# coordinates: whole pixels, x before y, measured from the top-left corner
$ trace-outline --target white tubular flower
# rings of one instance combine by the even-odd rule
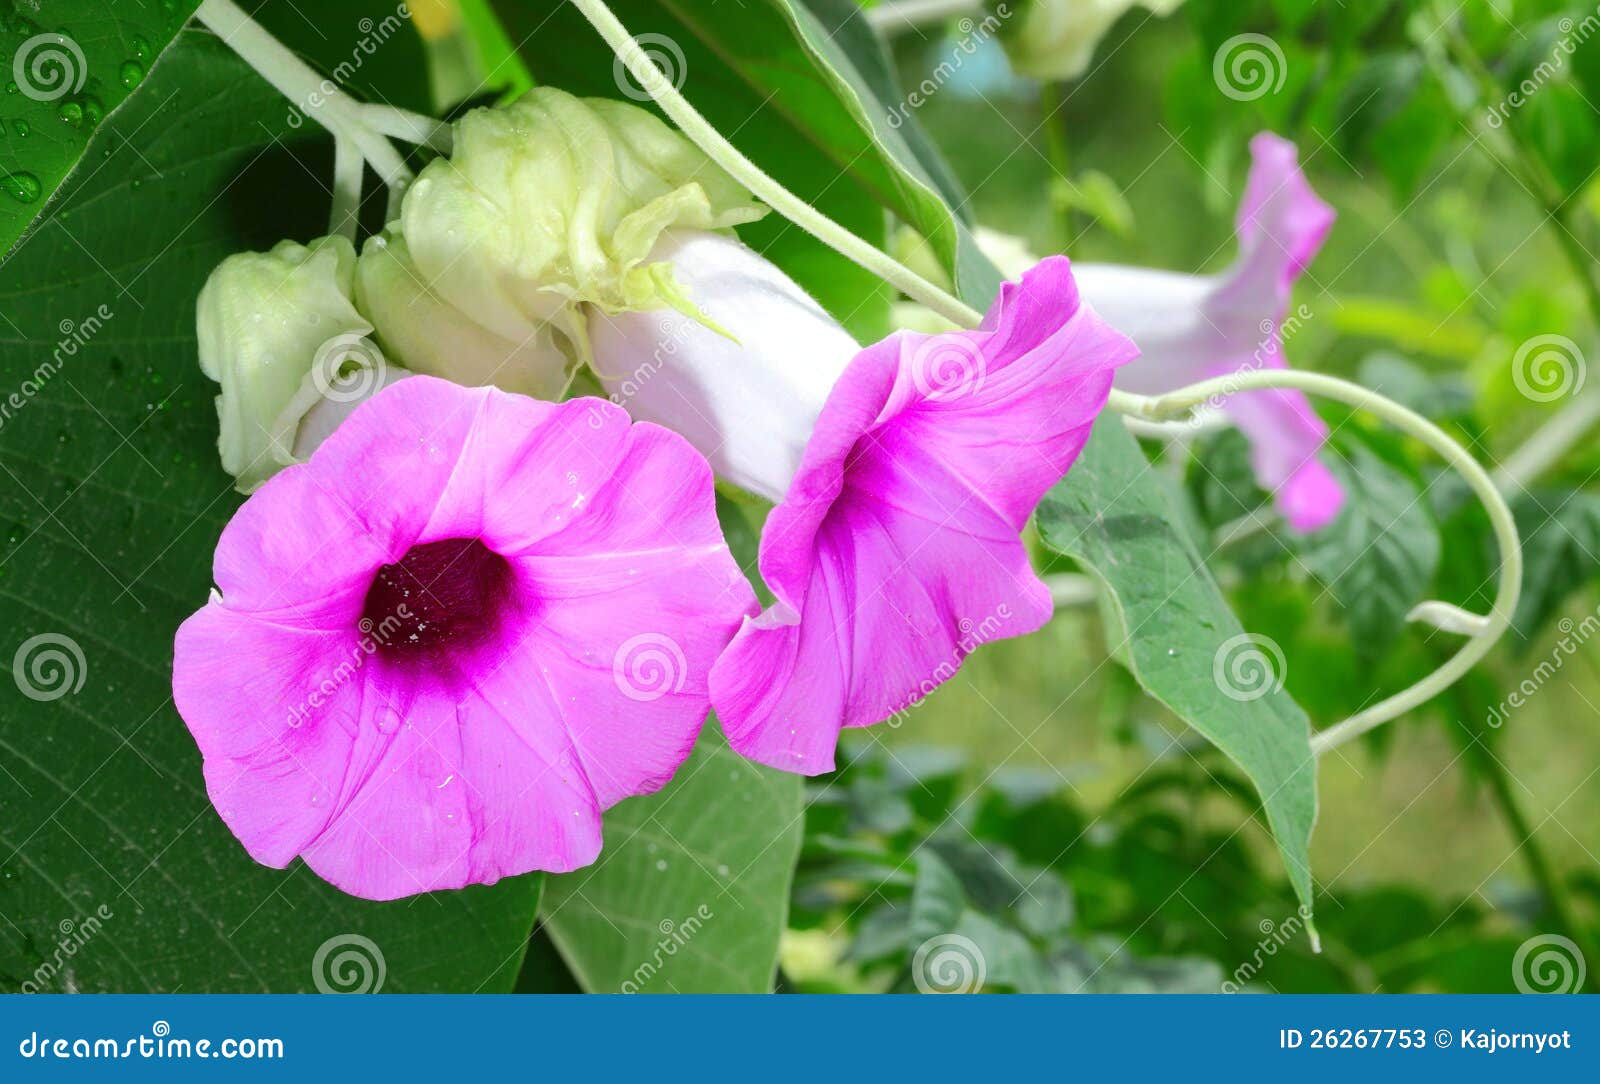
[[[1270,133],[1260,133],[1251,142],[1253,164],[1236,222],[1239,252],[1234,264],[1221,274],[1201,276],[1130,267],[1081,264],[1074,269],[1085,296],[1107,321],[1135,340],[1142,357],[1118,371],[1117,386],[1140,394],[1159,394],[1206,378],[1287,366],[1282,347],[1293,284],[1321,246],[1334,220],[1334,211],[1313,192],[1299,168],[1295,145]],[[1253,467],[1259,484],[1273,495],[1279,509],[1294,530],[1311,532],[1331,522],[1343,504],[1343,489],[1317,456],[1329,432],[1302,392],[1276,388],[1229,395],[1222,407],[1251,442]]]
[[[722,230],[759,218],[765,211],[686,139],[641,108],[618,101],[579,98],[540,86],[507,107],[472,110],[455,127],[454,152],[425,166],[404,198],[398,236],[368,244],[362,254],[361,300],[377,321],[384,344],[406,366],[463,383],[494,383],[539,394],[557,394],[589,355],[587,310],[609,313],[667,308],[692,311],[667,265],[649,256],[667,229]]]
[[[860,348],[853,338],[780,269],[734,239],[699,230],[674,230],[663,235],[648,258],[664,263],[704,321],[672,309],[593,313],[589,323],[595,372],[613,399],[637,418],[657,422],[680,433],[707,457],[719,477],[775,502],[784,496],[829,390]]]
[[[1125,13],[1136,7],[1142,7],[1158,16],[1165,16],[1179,7],[1184,0],[1028,0],[1020,25],[1002,39],[1013,67],[1018,74],[1046,81],[1061,81],[1079,78],[1088,70],[1100,40]]]
[[[198,299],[196,329],[201,370],[222,387],[216,401],[220,423],[219,450],[222,466],[235,477],[240,491],[249,493],[296,458],[294,452],[300,422],[323,396],[362,379],[360,372],[384,367],[381,355],[368,337],[373,327],[357,310],[351,300],[356,261],[352,245],[342,237],[323,237],[303,246],[286,240],[267,253],[241,253],[228,258],[211,273]]]

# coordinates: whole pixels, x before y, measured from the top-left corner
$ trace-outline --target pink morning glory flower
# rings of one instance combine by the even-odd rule
[[[711,470],[682,438],[597,399],[554,404],[416,375],[399,381],[352,411],[308,459],[277,474],[244,504],[221,536],[213,570],[219,592],[177,632],[174,671],[175,702],[203,754],[207,791],[223,819],[256,861],[281,869],[298,855],[323,878],[357,897],[389,899],[537,870],[568,871],[593,861],[601,847],[601,811],[626,797],[658,790],[688,755],[708,712],[709,667],[756,601],[724,543],[714,512]]]
[[[1236,221],[1239,253],[1232,267],[1216,276],[1200,276],[1112,265],[1078,264],[1077,272],[1084,294],[1108,321],[1131,336],[1141,349],[1141,360],[1118,373],[1118,388],[1155,395],[1214,376],[1285,366],[1283,338],[1309,317],[1298,313],[1287,323],[1293,285],[1321,246],[1334,221],[1334,211],[1314,193],[1300,169],[1295,144],[1270,133],[1260,133],[1251,142],[1253,164]],[[1221,405],[1251,442],[1254,472],[1294,530],[1311,532],[1331,522],[1343,503],[1343,490],[1317,456],[1329,432],[1300,391],[1273,389],[1230,395]]]
[[[785,497],[770,514],[761,540],[760,571],[777,602],[744,624],[711,673],[712,701],[733,748],[752,760],[807,775],[830,771],[841,727],[871,725],[910,707],[951,675],[980,643],[1035,631],[1052,616],[1051,594],[1033,570],[1019,534],[1040,499],[1071,467],[1107,399],[1116,367],[1135,357],[1136,347],[1082,304],[1067,259],[1053,256],[1005,288],[979,330],[930,335],[901,332],[855,355],[828,396]]]

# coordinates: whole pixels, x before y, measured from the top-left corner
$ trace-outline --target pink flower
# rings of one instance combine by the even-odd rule
[[[601,847],[601,811],[626,797],[658,790],[688,755],[708,711],[708,669],[755,599],[724,544],[714,513],[711,471],[682,438],[593,399],[554,404],[417,375],[399,382],[354,410],[305,464],[286,468],[244,504],[222,535],[213,570],[220,591],[176,635],[175,701],[202,752],[208,793],[224,820],[256,860],[279,869],[299,855],[320,875],[354,896],[388,899],[536,870],[567,871],[593,861]]]
[[[931,335],[900,333],[857,354],[830,393],[785,499],[768,518],[761,542],[760,570],[777,603],[745,624],[711,671],[712,701],[733,748],[752,760],[807,775],[830,771],[840,728],[876,723],[914,704],[958,669],[967,654],[985,641],[1031,633],[1052,616],[1051,594],[1032,569],[1019,535],[1039,499],[1071,468],[1107,398],[1115,367],[1133,358],[1136,348],[1081,304],[1067,259],[1054,256],[1005,288],[979,331]]]
[[[1118,374],[1118,388],[1153,395],[1212,377],[1286,365],[1282,346],[1293,285],[1321,246],[1334,221],[1334,211],[1314,193],[1299,167],[1295,144],[1265,131],[1251,141],[1253,163],[1236,223],[1239,253],[1231,269],[1213,277],[1108,265],[1079,265],[1078,274],[1085,295],[1112,324],[1130,335],[1140,347],[1141,359]],[[1227,397],[1222,407],[1251,441],[1254,473],[1296,531],[1313,531],[1333,520],[1343,503],[1343,490],[1317,456],[1329,432],[1300,391],[1255,390]]]

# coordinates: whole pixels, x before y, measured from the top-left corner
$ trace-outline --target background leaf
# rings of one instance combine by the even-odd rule
[[[1433,579],[1442,552],[1439,531],[1416,479],[1358,445],[1350,449],[1347,461],[1329,461],[1344,487],[1347,499],[1336,521],[1306,539],[1301,556],[1308,567],[1326,584],[1341,608],[1359,657],[1372,658],[1387,650],[1405,626],[1407,613],[1423,598]]]
[[[549,879],[542,922],[573,972],[588,992],[758,993],[771,991],[804,823],[802,778],[746,762],[727,746],[714,719],[709,722],[692,757],[660,793],[625,800],[605,814],[606,847],[595,866]]]

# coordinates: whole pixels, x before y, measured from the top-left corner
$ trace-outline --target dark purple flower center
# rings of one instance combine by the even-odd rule
[[[377,643],[377,651],[396,659],[435,654],[480,644],[493,635],[510,602],[514,580],[510,564],[477,539],[454,538],[413,546],[399,562],[379,567],[364,601],[360,629]]]

